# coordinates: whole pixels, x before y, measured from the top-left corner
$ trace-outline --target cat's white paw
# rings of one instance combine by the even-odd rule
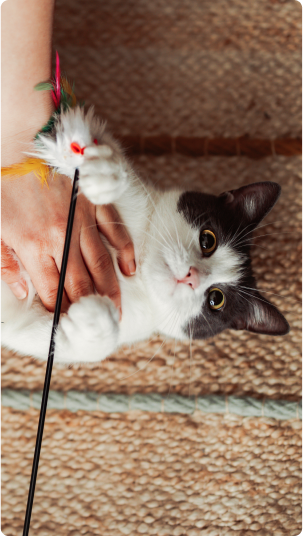
[[[122,164],[121,157],[114,155],[112,148],[107,145],[100,145],[98,146],[90,146],[85,149],[83,162],[79,168],[79,183],[82,191],[87,198],[94,204],[107,204],[113,202],[120,197],[126,187],[127,174]]]
[[[60,361],[73,362],[87,362],[100,361],[110,354],[116,347],[118,339],[119,323],[119,312],[111,300],[107,296],[102,297],[98,295],[91,295],[82,298],[77,302],[71,305],[68,311],[68,314],[62,317],[56,337],[56,347],[59,353],[58,357]]]

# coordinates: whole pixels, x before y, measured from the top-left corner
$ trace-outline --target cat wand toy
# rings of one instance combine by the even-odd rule
[[[23,536],[28,536],[32,511],[42,440],[52,371],[55,349],[55,337],[56,331],[59,321],[67,265],[77,198],[79,177],[79,170],[75,169],[73,184],[63,252],[55,309],[52,328],[49,351],[44,383],[40,413],[33,462],[23,532]],[[76,98],[74,94],[74,89],[65,77],[61,77],[59,57],[56,52],[56,73],[54,79],[49,81],[38,84],[35,88],[37,90],[51,90],[53,101],[55,106],[55,110],[48,122],[36,135],[34,139],[39,140],[39,135],[51,133],[57,116],[69,108],[73,108],[76,104]],[[48,165],[40,159],[36,157],[30,158],[19,164],[14,164],[9,167],[1,169],[2,176],[18,177],[26,175],[32,171],[40,180],[42,184],[47,184],[47,179],[49,171]],[[79,152],[81,149],[76,142],[71,145],[72,152]]]
[[[67,264],[71,238],[78,191],[79,172],[76,168],[74,178],[68,218],[65,239],[60,276],[59,281],[55,309],[52,328],[50,344],[42,398],[35,448],[27,505],[23,532],[23,536],[28,536],[35,490],[43,434],[49,391],[51,377],[55,350],[55,334],[59,321]]]
[[[55,309],[52,328],[49,351],[45,376],[40,413],[29,490],[23,532],[23,536],[28,536],[32,511],[42,440],[52,371],[55,349],[55,336],[57,327],[59,322],[62,299],[72,231],[79,184],[79,171],[76,167],[75,171],[65,238],[61,270],[59,280]],[[77,101],[74,92],[74,87],[70,85],[68,81],[65,77],[61,77],[59,57],[56,52],[56,73],[54,79],[46,82],[39,83],[35,88],[37,90],[50,90],[52,94],[55,110],[46,125],[35,135],[35,140],[39,142],[39,136],[51,133],[57,118],[62,112],[67,110],[76,106]],[[32,171],[39,179],[42,184],[48,184],[47,180],[49,172],[49,165],[41,159],[36,156],[33,158],[28,158],[23,162],[6,167],[1,168],[1,172],[2,176],[18,177],[26,175]],[[70,147],[73,152],[83,154],[84,148],[81,148],[78,143],[73,142]],[[79,102],[80,106],[84,106],[84,102]]]

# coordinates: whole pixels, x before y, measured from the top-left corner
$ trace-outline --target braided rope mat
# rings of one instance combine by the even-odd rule
[[[295,0],[253,0],[214,0],[138,0],[99,2],[92,0],[56,0],[53,47],[59,51],[63,69],[76,83],[76,96],[96,106],[96,112],[106,118],[113,132],[122,140],[140,174],[162,188],[178,186],[217,193],[255,181],[274,180],[282,185],[282,197],[257,232],[252,252],[259,288],[284,312],[292,328],[289,336],[276,338],[229,331],[210,341],[193,341],[191,360],[188,342],[163,341],[160,337],[123,349],[100,364],[66,367],[54,366],[30,535],[108,536],[152,534],[162,536],[270,536],[295,536],[301,531],[301,412],[299,403],[301,395],[300,263],[301,187],[301,5]],[[39,401],[44,379],[45,363],[2,351],[2,529],[7,536],[19,536],[22,528],[37,426]]]
[[[233,415],[202,414],[182,415],[150,414],[134,410],[126,414],[106,414],[49,410],[47,414],[30,534],[42,536],[65,535],[109,536],[116,535],[199,536],[260,535],[297,536],[301,529],[300,466],[301,422],[295,419],[279,422],[264,418],[245,418]],[[35,439],[38,411],[33,409],[23,412],[3,407],[2,461],[2,529],[6,535],[18,536],[21,532]]]
[[[89,104],[94,104],[98,113],[107,119],[114,132],[121,135],[164,134],[175,136],[225,136],[236,137],[247,134],[254,137],[273,138],[292,135],[296,137],[301,135],[301,4],[295,0],[256,0],[249,2],[242,0],[185,0],[181,1],[150,0],[113,0],[107,2],[59,0],[56,4],[55,43],[67,73],[77,84],[77,93]]]

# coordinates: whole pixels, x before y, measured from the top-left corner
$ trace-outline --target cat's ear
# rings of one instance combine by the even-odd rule
[[[239,213],[242,217],[243,225],[250,225],[253,227],[257,226],[263,218],[267,215],[274,205],[279,197],[282,188],[276,183],[272,182],[260,182],[246,186],[221,194],[225,199],[226,205]]]
[[[290,329],[289,324],[279,310],[256,291],[250,295],[249,300],[250,304],[244,316],[239,317],[234,320],[233,327],[235,329],[246,330],[257,333],[271,335],[284,335],[288,333]]]

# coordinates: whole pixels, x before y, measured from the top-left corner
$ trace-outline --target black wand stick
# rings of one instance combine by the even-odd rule
[[[37,433],[35,449],[33,461],[31,478],[29,490],[24,526],[23,531],[23,536],[28,536],[36,483],[40,454],[48,399],[55,349],[55,342],[54,338],[59,321],[64,285],[67,264],[71,238],[78,190],[79,171],[76,168],[74,179],[69,212],[65,240],[62,263],[56,301],[52,330],[45,378],[42,398],[40,414]]]

